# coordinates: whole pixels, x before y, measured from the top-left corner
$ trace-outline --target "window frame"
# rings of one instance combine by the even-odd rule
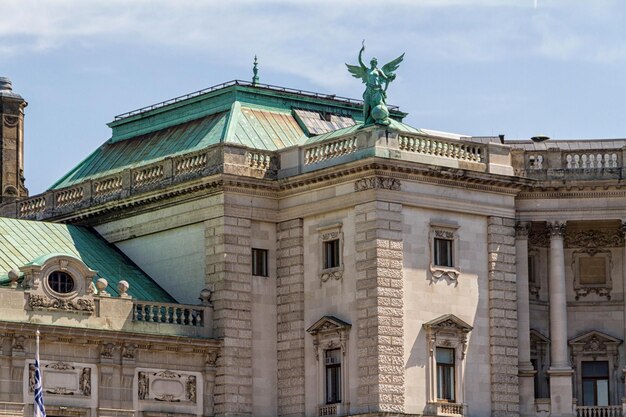
[[[324,381],[325,405],[336,404],[340,404],[342,401],[342,387],[341,383],[342,377],[342,353],[340,348],[332,348],[324,350],[324,357],[325,361],[324,366]],[[328,364],[329,354],[332,352],[338,353],[339,360],[340,361]],[[332,378],[333,383],[332,387],[329,382]],[[329,373],[333,374],[330,380],[329,378]],[[329,392],[331,387],[332,389],[333,393]]]
[[[251,263],[252,275],[255,276],[265,277],[269,277],[269,250],[260,248],[251,248]],[[261,258],[263,261],[260,269],[262,269],[261,274],[257,273],[259,268],[255,260],[258,260],[258,254],[262,254]]]
[[[581,400],[583,406],[587,405],[592,406],[608,406],[610,402],[610,398],[611,386],[610,379],[609,360],[602,360],[598,361],[594,360],[591,361],[587,360],[583,360],[581,363]],[[585,376],[585,363],[601,363],[606,364],[606,375],[600,376]],[[598,381],[606,381],[606,392],[607,404],[598,404]],[[593,404],[586,404],[587,400],[585,397],[585,381],[592,381],[594,390]]]
[[[428,344],[429,358],[427,365],[427,412],[436,415],[442,404],[453,405],[465,410],[463,388],[465,361],[465,354],[468,342],[468,335],[474,328],[453,314],[446,314],[423,324]],[[439,348],[449,349],[453,354],[453,364],[449,369],[453,369],[453,399],[440,398],[439,364],[437,358],[437,352]]]
[[[444,280],[458,285],[458,278],[461,272],[459,261],[459,225],[455,223],[444,222],[440,221],[431,221],[430,226],[429,239],[428,243],[430,256],[429,265],[430,274],[429,279],[433,282]],[[450,260],[451,266],[443,265],[438,265],[438,255],[436,247],[436,242],[440,240],[450,241]]]
[[[319,239],[318,249],[319,263],[319,269],[320,285],[330,281],[342,281],[345,261],[344,256],[344,238],[342,230],[342,223],[333,223],[328,225],[318,227]],[[326,260],[327,256],[326,252],[329,244],[336,241],[337,247],[333,251],[337,262],[331,266],[327,266]]]
[[[442,401],[455,403],[456,397],[456,353],[454,348],[438,346],[435,349],[436,376],[437,380],[437,396],[436,394],[437,401]],[[438,351],[449,350],[452,355],[452,363],[448,363],[440,362],[438,356]],[[446,383],[448,378],[442,378],[443,375],[447,376],[452,381],[450,383]],[[443,396],[441,391],[445,391]]]

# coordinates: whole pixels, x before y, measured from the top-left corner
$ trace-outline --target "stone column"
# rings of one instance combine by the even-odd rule
[[[573,416],[572,401],[573,397],[572,384],[572,376],[573,372],[568,359],[567,330],[567,307],[564,258],[564,247],[565,223],[559,222],[553,222],[546,224],[550,235],[549,272],[549,285],[551,356],[551,364],[548,372],[550,376],[551,416]]]
[[[492,216],[488,218],[487,238],[488,250],[489,314],[489,328],[491,388],[491,404],[493,417],[511,417],[519,415],[518,349],[517,310],[517,295],[515,257],[515,219]],[[471,384],[470,379],[466,383]]]
[[[304,312],[304,259],[303,248],[304,238],[303,219],[294,219],[277,224],[277,351],[278,415],[282,417],[295,417],[304,416],[305,412],[304,378],[305,370],[305,358],[304,351],[305,335]]]
[[[536,372],[533,367],[530,361],[530,332],[528,266],[528,236],[530,224],[519,222],[516,227],[516,266],[517,288],[518,332],[518,356],[520,407],[520,414],[523,416],[535,416],[534,401],[534,376]]]
[[[403,307],[403,270],[402,205],[378,201],[373,201],[355,206],[357,273],[356,277],[358,322],[357,339],[358,352],[357,356],[359,383],[356,403],[351,406],[351,413],[403,413],[405,396],[404,374]]]

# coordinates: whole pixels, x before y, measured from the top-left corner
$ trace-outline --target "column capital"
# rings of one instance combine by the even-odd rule
[[[516,236],[519,239],[528,239],[528,238],[530,231],[530,222],[524,222],[518,221],[515,226]]]
[[[564,238],[566,231],[566,222],[554,221],[552,222],[546,222],[546,228],[551,238],[556,237]]]
[[[626,219],[622,219],[620,223],[619,230],[622,234],[626,236]]]

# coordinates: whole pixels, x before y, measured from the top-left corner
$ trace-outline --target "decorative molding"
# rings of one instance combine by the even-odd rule
[[[563,238],[566,234],[566,222],[554,221],[552,222],[546,222],[546,229],[550,237],[559,237]]]
[[[182,376],[181,375],[174,372],[167,370],[163,370],[165,371],[161,371],[154,373],[153,372],[153,376],[162,378],[167,379],[174,379],[179,378]]]
[[[546,247],[546,248],[550,246],[550,234],[544,226],[543,228],[531,228],[529,232],[528,238],[530,246],[539,247]]]
[[[18,124],[19,120],[19,116],[4,115],[4,125],[7,127],[14,127]]]
[[[198,407],[202,407],[202,375],[196,372],[181,372],[169,370],[156,370],[142,369],[136,371],[137,383],[137,398],[142,401],[154,401],[172,403],[179,403],[182,405]]]
[[[137,344],[129,343],[125,343],[122,348],[122,358],[130,360],[134,360],[138,346]]]
[[[598,248],[607,247],[624,247],[624,236],[621,230],[595,230],[584,230],[567,233],[564,240],[565,247],[570,248],[583,248],[591,256],[598,252]]]
[[[357,180],[354,184],[356,192],[372,189],[383,189],[395,191],[399,191],[401,188],[401,184],[399,180],[395,178],[385,177],[381,177],[378,176],[374,177],[370,177]]]
[[[521,222],[517,221],[515,226],[516,236],[517,238],[524,239],[528,239],[530,233],[531,227],[529,226],[531,226],[529,222]]]
[[[73,366],[65,362],[60,361],[45,365],[45,368],[64,371],[62,370],[73,370],[77,369]]]
[[[92,314],[95,310],[95,304],[93,300],[82,298],[78,298],[73,300],[69,300],[54,298],[50,298],[46,296],[37,294],[30,294],[28,298],[28,305],[31,310],[38,310],[42,309],[59,310],[71,312],[82,312]]]
[[[332,270],[328,269],[324,270],[320,273],[320,279],[321,283],[324,283],[330,280],[341,280],[343,276],[343,269],[344,268],[340,267],[335,270],[334,269]]]

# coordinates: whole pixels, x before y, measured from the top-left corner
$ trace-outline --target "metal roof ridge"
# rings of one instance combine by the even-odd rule
[[[292,94],[310,98],[316,98],[360,106],[364,103],[362,100],[355,99],[334,95],[336,94],[326,94],[278,86],[267,84],[253,83],[248,81],[240,80],[234,80],[216,85],[190,93],[176,97],[157,103],[114,116],[113,122],[117,122],[127,118],[165,107],[169,105],[181,102],[191,98],[197,97],[223,89],[234,86],[239,86],[256,88]],[[387,105],[390,111],[400,111],[399,106],[395,105]]]

